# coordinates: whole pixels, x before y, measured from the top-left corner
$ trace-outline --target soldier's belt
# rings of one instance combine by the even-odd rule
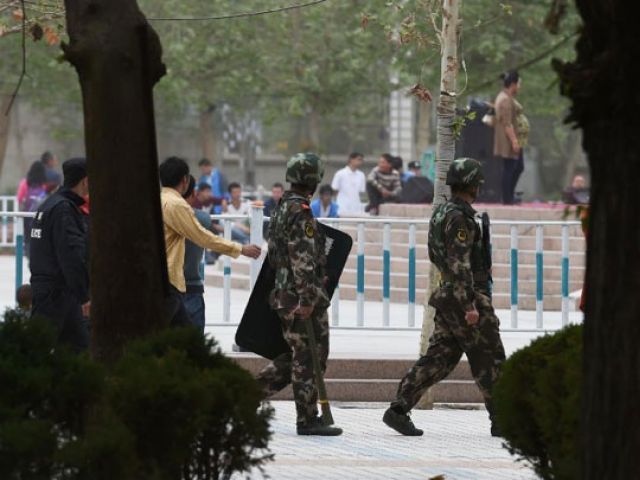
[[[473,277],[474,283],[480,283],[489,282],[490,278],[489,274],[485,272],[473,272]],[[456,278],[451,274],[445,273],[441,273],[441,283],[454,283]]]

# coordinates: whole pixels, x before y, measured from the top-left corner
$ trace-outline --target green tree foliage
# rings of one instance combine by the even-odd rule
[[[548,3],[523,0],[500,2],[488,0],[462,1],[461,38],[459,48],[461,63],[458,85],[458,95],[463,98],[475,97],[492,102],[501,87],[499,76],[505,70],[519,68],[524,83],[519,98],[532,125],[530,144],[537,150],[538,168],[545,192],[549,193],[562,191],[566,162],[571,155],[580,154],[574,143],[579,140],[563,122],[569,103],[557,94],[556,76],[550,65],[552,58],[569,59],[573,56],[573,37],[580,24],[573,5],[568,6],[564,27],[567,36],[558,38],[543,28],[548,12]],[[372,8],[367,18],[371,28],[376,28],[396,45],[395,65],[404,84],[422,83],[433,92],[437,92],[440,72],[440,53],[439,30],[441,23],[441,0],[408,0],[388,2],[387,12]]]
[[[580,453],[579,442],[580,397],[582,385],[582,325],[568,327],[557,333],[534,340],[531,345],[513,354],[504,364],[500,379],[493,392],[498,424],[511,452],[531,462],[536,472],[541,478],[551,480],[571,480],[579,478]]]
[[[84,355],[78,355],[55,345],[55,336],[48,322],[28,319],[9,311],[0,328],[0,478],[9,480],[56,479],[131,480],[141,478],[157,480],[205,480],[228,479],[235,473],[259,468],[272,458],[267,449],[271,434],[269,427],[272,409],[260,406],[261,392],[250,374],[222,355],[214,342],[193,329],[169,330],[130,344],[121,359],[109,370]]]
[[[341,132],[332,132],[338,120],[350,125],[354,120],[373,125],[384,125],[384,97],[392,90],[422,82],[431,92],[438,92],[440,61],[439,30],[441,23],[439,0],[396,0],[385,2],[366,0],[345,0],[282,13],[238,19],[198,21],[151,21],[161,38],[168,73],[155,90],[160,123],[166,124],[183,123],[185,115],[206,111],[211,105],[230,104],[240,117],[246,112],[264,122],[280,125],[273,133],[279,139],[287,136],[292,150],[319,142],[320,147]],[[461,67],[458,85],[460,97],[472,96],[492,100],[500,88],[499,73],[520,66],[548,51],[562,39],[543,30],[548,8],[546,2],[475,0],[462,3]],[[550,58],[571,59],[573,43],[572,37],[542,59],[521,69],[524,84],[520,98],[532,123],[530,144],[535,147],[545,192],[561,191],[567,159],[579,152],[577,136],[562,122],[568,103],[556,94]],[[44,39],[28,44],[28,72],[22,92],[37,104],[50,107],[49,122],[74,129],[78,121],[66,117],[59,105],[80,100],[72,68],[57,62],[59,50]],[[205,2],[198,0],[141,0],[141,7],[148,17],[197,17],[265,9],[265,2],[257,0]],[[0,38],[2,92],[10,92],[20,74],[20,36],[14,33]],[[576,31],[579,23],[573,6],[569,4],[563,31],[570,36]],[[0,13],[0,31],[15,29],[19,22],[9,9]],[[42,23],[62,33],[59,18]],[[354,148],[362,143],[337,142]],[[375,128],[365,134],[372,139]],[[40,0],[34,4],[56,3]]]

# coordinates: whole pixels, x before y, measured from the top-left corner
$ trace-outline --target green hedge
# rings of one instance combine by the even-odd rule
[[[25,319],[9,311],[0,325],[0,478],[9,480],[46,479],[100,479],[208,480],[229,478],[232,474],[258,468],[272,458],[267,449],[270,437],[269,422],[273,414],[270,408],[260,406],[261,392],[251,375],[220,353],[214,341],[206,338],[194,329],[169,330],[129,345],[121,359],[108,370],[85,355],[78,355],[57,346],[50,327],[45,321]]]
[[[531,462],[537,474],[543,479],[572,480],[580,478],[579,433],[579,420],[582,372],[582,326],[568,326],[554,335],[548,335],[535,340],[527,347],[514,353],[505,363],[499,381],[494,388],[494,398],[498,425],[506,441],[509,451]]]

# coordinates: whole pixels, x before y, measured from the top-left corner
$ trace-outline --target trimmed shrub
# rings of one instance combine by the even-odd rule
[[[108,370],[92,361],[87,355],[79,355],[55,345],[55,337],[48,323],[37,319],[29,320],[8,311],[0,328],[0,478],[9,480],[50,479],[132,480],[142,478],[155,480],[228,479],[235,473],[259,468],[272,458],[267,449],[270,437],[269,422],[273,414],[270,407],[261,406],[261,391],[251,375],[222,354],[214,342],[193,329],[168,330],[130,344],[121,359]]]
[[[510,452],[528,460],[541,478],[552,480],[571,480],[580,478],[579,437],[579,420],[582,374],[582,325],[573,325],[553,334],[535,340],[527,347],[514,353],[504,364],[500,379],[494,388],[493,394],[497,416],[496,420]]]
[[[19,479],[64,478],[71,478],[82,470],[82,465],[68,461],[70,453],[80,447],[85,430],[85,419],[90,409],[98,402],[104,391],[104,370],[86,355],[78,355],[65,348],[61,348],[56,345],[54,333],[46,321],[36,319],[28,321],[20,312],[8,311],[5,315],[5,321],[0,324],[0,479]]]
[[[110,404],[137,440],[137,455],[147,478],[176,478],[206,480],[230,478],[232,474],[258,468],[273,457],[265,452],[270,438],[269,422],[273,413],[270,407],[260,407],[261,391],[252,376],[221,353],[212,339],[207,339],[195,329],[187,328],[165,331],[144,340],[131,344],[113,371],[113,387],[110,391]]]

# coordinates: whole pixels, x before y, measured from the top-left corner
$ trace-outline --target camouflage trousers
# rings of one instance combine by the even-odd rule
[[[316,387],[308,334],[305,320],[298,317],[286,311],[280,311],[279,315],[281,319],[284,337],[291,348],[291,353],[283,354],[276,358],[259,373],[257,380],[263,390],[264,397],[267,398],[280,391],[290,384],[292,385],[297,414],[297,423],[304,424],[318,415],[318,392]],[[327,360],[329,351],[329,326],[326,308],[321,308],[314,311],[310,317],[313,324],[321,367],[323,374],[326,369]]]
[[[505,359],[505,353],[499,332],[499,321],[496,316],[489,297],[479,294],[475,304],[479,314],[479,322],[471,327],[465,320],[465,313],[455,300],[436,306],[435,329],[430,339],[427,353],[419,359],[402,380],[398,388],[396,399],[391,406],[407,413],[416,405],[427,389],[448,376],[458,363],[463,353],[467,355],[472,374],[484,398],[489,414],[493,418],[493,411],[491,403],[491,390],[498,376],[500,367]]]

